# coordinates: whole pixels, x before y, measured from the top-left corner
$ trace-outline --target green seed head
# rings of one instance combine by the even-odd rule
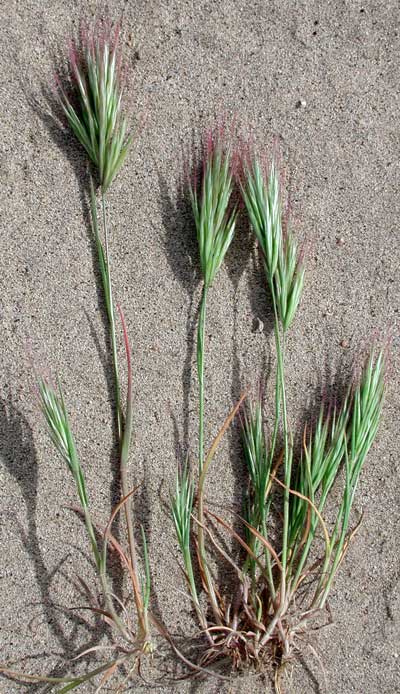
[[[250,164],[244,163],[244,179],[241,185],[243,197],[251,225],[258,241],[264,257],[266,273],[271,281],[277,269],[279,255],[282,243],[282,218],[278,176],[275,164],[272,164],[271,171],[267,181],[265,177],[261,165],[255,157]]]
[[[46,421],[49,434],[52,441],[58,452],[67,464],[69,469],[73,476],[77,485],[79,497],[83,508],[87,508],[88,501],[84,476],[78,457],[73,435],[71,429],[62,391],[60,385],[58,394],[50,383],[44,379],[39,380],[39,391],[41,408]]]
[[[289,231],[284,237],[278,257],[277,269],[273,278],[276,297],[278,314],[285,332],[290,327],[297,309],[301,296],[303,288],[305,270],[301,256],[298,252],[296,243],[292,234]]]
[[[231,152],[229,147],[225,147],[222,141],[221,132],[214,135],[210,132],[206,141],[201,182],[198,192],[196,182],[190,184],[190,193],[195,221],[200,254],[200,263],[204,281],[207,287],[211,285],[222,263],[233,238],[237,213],[236,208],[230,211],[229,206],[233,188],[233,176],[231,170]]]
[[[119,50],[119,26],[113,29],[110,23],[102,22],[95,25],[92,31],[85,30],[81,32],[81,40],[79,48],[71,41],[69,53],[69,68],[72,93],[71,97],[60,87],[60,101],[68,122],[75,135],[84,148],[97,170],[103,192],[107,190],[124,162],[133,137],[127,134],[127,121],[121,110],[122,93],[121,76],[121,58]]]
[[[348,433],[348,439],[353,470],[353,482],[357,479],[367,454],[375,438],[380,420],[385,386],[385,354],[383,350],[372,349],[362,371],[360,380],[354,390],[351,416]]]
[[[304,280],[304,267],[294,238],[291,233],[283,231],[282,216],[282,207],[279,184],[279,176],[274,161],[267,179],[258,160],[255,156],[250,163],[244,162],[243,167],[244,173],[241,185],[242,194],[251,225],[263,254],[265,270],[268,284],[275,297],[277,312],[284,330],[288,329],[294,317],[302,292]]]
[[[193,506],[194,494],[194,486],[188,468],[186,467],[177,475],[175,495],[172,499],[172,514],[175,526],[178,542],[182,552],[188,551],[190,546],[190,538],[191,516]]]

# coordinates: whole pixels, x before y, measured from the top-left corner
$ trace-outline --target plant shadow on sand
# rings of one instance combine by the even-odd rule
[[[184,461],[189,454],[190,442],[189,420],[190,416],[190,396],[192,385],[192,368],[197,322],[199,309],[197,307],[193,315],[196,290],[200,282],[200,271],[198,265],[198,253],[195,228],[192,216],[189,193],[184,181],[178,181],[178,192],[173,195],[170,188],[169,178],[158,171],[159,192],[159,206],[165,233],[161,236],[160,241],[173,274],[188,296],[189,304],[187,313],[186,332],[186,353],[182,370],[183,412],[182,436],[179,436],[176,419],[174,417],[174,426],[176,435],[175,442],[178,459]]]
[[[0,459],[9,474],[17,483],[20,489],[26,512],[26,529],[20,526],[19,530],[22,543],[32,562],[41,599],[39,604],[41,608],[43,619],[46,623],[55,642],[59,647],[61,652],[54,653],[62,662],[46,675],[60,677],[64,677],[71,666],[65,663],[78,655],[76,644],[78,638],[81,645],[78,652],[96,645],[99,639],[100,617],[94,617],[90,623],[69,607],[54,604],[50,597],[53,581],[60,573],[66,581],[73,582],[72,578],[63,568],[64,563],[68,560],[70,553],[62,557],[55,567],[49,570],[40,545],[37,522],[38,478],[38,462],[32,430],[26,417],[15,404],[10,388],[7,395],[0,400]],[[29,684],[29,691],[43,690],[44,684]],[[28,660],[39,659],[41,655],[28,658]],[[76,547],[71,547],[71,551],[76,551]],[[50,655],[45,652],[44,657]]]

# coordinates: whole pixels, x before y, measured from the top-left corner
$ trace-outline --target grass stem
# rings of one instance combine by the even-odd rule
[[[132,518],[132,506],[127,471],[129,456],[129,452],[132,435],[133,425],[132,381],[131,347],[130,347],[126,325],[123,313],[120,307],[118,307],[122,324],[126,353],[128,378],[126,415],[124,428],[121,442],[120,465],[121,482],[122,496],[126,498],[124,506],[127,529],[129,550],[132,569],[132,579],[134,596],[142,638],[145,642],[149,641],[148,633],[149,629],[146,611],[143,600],[138,578],[138,570],[136,546]],[[147,558],[147,546],[145,549],[145,555]]]
[[[207,587],[212,605],[215,618],[220,624],[220,615],[211,575],[207,565],[204,537],[204,497],[203,493],[204,485],[204,477],[203,473],[204,465],[204,407],[205,391],[204,384],[205,350],[205,332],[207,295],[208,287],[206,282],[204,282],[201,296],[198,328],[197,351],[197,359],[199,390],[199,470],[200,480],[198,490],[198,549],[205,583]]]
[[[107,277],[108,280],[103,289],[108,293],[106,300],[108,311],[111,344],[112,350],[113,367],[115,388],[116,412],[116,417],[119,446],[122,442],[122,437],[123,421],[120,391],[120,387],[118,365],[118,361],[115,324],[115,317],[113,301],[111,275],[111,261],[109,247],[108,228],[104,190],[101,193],[102,216],[105,244],[105,257]]]
[[[204,462],[204,408],[205,392],[204,383],[205,349],[205,335],[206,313],[207,294],[208,288],[206,283],[204,283],[200,302],[200,306],[198,328],[197,351],[197,361],[199,388],[199,473],[201,476]]]
[[[270,284],[274,314],[274,328],[277,358],[277,379],[278,384],[276,400],[281,403],[284,445],[284,477],[285,487],[284,491],[283,512],[282,556],[281,560],[282,566],[281,589],[281,602],[284,603],[286,595],[286,572],[288,552],[289,510],[289,493],[291,474],[291,453],[289,447],[289,435],[287,413],[285,383],[284,367],[285,345],[285,331],[280,337],[280,324],[278,315],[275,291],[273,281]]]

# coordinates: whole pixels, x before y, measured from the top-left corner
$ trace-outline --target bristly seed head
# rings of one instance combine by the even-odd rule
[[[240,186],[250,222],[263,254],[266,275],[268,284],[275,299],[277,311],[284,331],[288,329],[294,317],[302,292],[304,281],[304,267],[302,253],[298,252],[297,245],[293,236],[290,231],[284,229],[278,170],[273,159],[268,177],[264,174],[264,168],[256,156],[251,157],[248,151],[242,161],[242,174],[240,178]]]
[[[203,155],[201,164],[200,187],[196,176],[189,182],[189,187],[199,246],[201,270],[206,287],[211,285],[222,263],[233,238],[237,214],[236,206],[230,211],[230,205],[233,188],[233,175],[231,170],[232,154],[230,146],[224,142],[223,127],[213,131],[209,131],[204,139],[203,148]]]
[[[120,25],[113,27],[109,20],[95,23],[92,31],[85,27],[81,28],[79,46],[71,40],[69,48],[69,77],[73,95],[71,99],[62,87],[58,86],[60,102],[72,130],[98,171],[100,182],[103,192],[107,190],[121,167],[127,155],[133,136],[127,134],[127,121],[121,110],[122,102],[121,58],[119,47]]]

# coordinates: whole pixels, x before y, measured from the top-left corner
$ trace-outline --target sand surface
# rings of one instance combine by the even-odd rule
[[[236,119],[240,133],[252,136],[269,156],[276,141],[290,194],[292,227],[308,244],[306,285],[301,306],[289,336],[287,374],[292,426],[302,420],[330,373],[334,377],[338,367],[347,372],[365,344],[391,331],[393,340],[383,424],[364,470],[355,505],[355,520],[364,511],[364,521],[335,584],[330,601],[334,624],[313,640],[326,674],[307,644],[292,676],[292,693],[387,694],[400,690],[399,428],[399,249],[400,191],[399,2],[234,1],[206,2],[137,0],[108,2],[111,17],[123,16],[129,85],[126,102],[133,119],[145,113],[145,127],[109,195],[115,296],[124,309],[134,352],[135,440],[131,470],[132,482],[143,482],[135,501],[136,519],[147,527],[155,593],[153,607],[175,634],[188,637],[197,630],[186,597],[167,505],[178,458],[195,454],[197,389],[193,335],[199,296],[195,237],[189,210],[178,194],[183,152],[218,113]],[[107,518],[115,486],[105,333],[102,308],[94,277],[95,256],[87,225],[86,173],[83,153],[50,116],[45,94],[53,79],[53,55],[63,51],[83,12],[95,9],[96,3],[2,0],[0,11],[1,68],[0,209],[0,322],[0,459],[0,658],[33,673],[67,672],[61,666],[84,647],[106,642],[85,612],[67,612],[84,601],[76,585],[77,574],[95,586],[84,527],[68,507],[75,503],[74,482],[50,445],[35,398],[33,367],[60,375],[88,484],[91,503],[101,523]],[[207,329],[207,438],[208,442],[243,388],[267,376],[274,349],[262,276],[255,270],[247,231],[241,229],[210,295]],[[238,507],[243,478],[237,431],[228,435],[211,470],[207,496],[216,509]],[[193,692],[270,692],[270,683],[243,676],[230,682],[133,684],[130,691]],[[0,680],[1,694],[43,689]]]

